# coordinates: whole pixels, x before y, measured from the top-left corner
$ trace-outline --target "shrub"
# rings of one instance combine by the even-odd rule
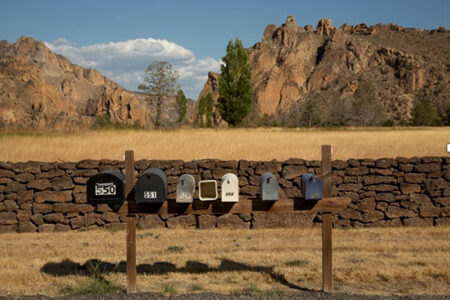
[[[94,124],[93,122],[92,128],[96,130],[107,129],[125,130],[128,129],[141,129],[143,128],[139,122],[140,121],[135,121],[134,125],[129,125],[121,122],[115,121],[111,121],[110,116],[107,114],[103,115],[100,115],[95,117]]]
[[[435,108],[427,101],[423,101],[425,102],[419,103],[417,104],[414,109],[412,113],[411,125],[416,126],[440,126],[444,124],[437,114]]]
[[[387,119],[383,124],[384,127],[391,127],[395,125],[395,122],[393,120],[389,119]]]

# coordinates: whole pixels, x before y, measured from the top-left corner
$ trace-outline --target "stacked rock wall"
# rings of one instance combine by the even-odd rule
[[[422,157],[424,158],[368,159],[341,161],[333,161],[332,195],[347,195],[353,200],[347,209],[333,215],[334,227],[419,226],[450,225],[450,157]],[[88,229],[100,227],[116,230],[124,227],[125,217],[115,213],[106,205],[92,206],[86,202],[86,183],[88,178],[104,170],[114,169],[123,171],[125,167],[123,161],[101,160],[85,160],[78,162],[51,163],[35,162],[16,163],[0,162],[0,232],[46,232]],[[149,167],[158,167],[164,170],[168,176],[169,186],[168,200],[174,199],[179,176],[185,173],[192,174],[197,182],[201,179],[219,179],[227,172],[238,174],[241,194],[255,196],[259,195],[259,176],[266,171],[274,173],[279,180],[281,197],[297,198],[301,193],[301,174],[308,172],[320,175],[320,161],[307,161],[299,159],[290,159],[282,162],[234,161],[206,160],[186,162],[180,160],[164,161],[141,160],[136,162],[136,176]],[[138,223],[139,228],[165,227],[170,228],[260,228],[283,227],[306,227],[321,224],[321,214],[299,212],[283,214],[256,212],[248,214],[213,216],[215,215],[161,216],[151,215],[139,216]]]

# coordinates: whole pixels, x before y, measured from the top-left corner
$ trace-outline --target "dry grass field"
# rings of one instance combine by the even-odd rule
[[[321,290],[321,232],[320,228],[306,229],[224,230],[173,230],[161,229],[138,231],[137,236],[137,292],[153,292],[167,294],[194,293],[200,292],[289,294],[299,289]],[[333,260],[334,292],[392,295],[420,294],[450,295],[450,231],[448,227],[430,227],[426,228],[388,228],[333,230],[334,255]],[[110,286],[120,289],[126,289],[125,262],[125,231],[94,230],[81,232],[54,233],[2,234],[0,252],[0,295],[15,295],[42,294],[51,296],[80,292],[80,287],[91,286],[99,277]],[[92,265],[88,269],[81,266]]]
[[[186,129],[167,131],[95,131],[76,133],[21,134],[7,133],[0,135],[0,161],[78,161],[82,159],[123,159],[123,152],[128,149],[134,149],[136,159],[180,159],[188,161],[195,159],[214,158],[226,160],[237,160],[241,159],[254,160],[283,160],[293,157],[308,159],[320,159],[320,145],[325,144],[333,145],[333,159],[364,158],[431,156],[442,156],[449,155],[446,151],[446,144],[450,142],[450,127],[430,128],[412,128],[350,128],[330,130],[318,129]]]

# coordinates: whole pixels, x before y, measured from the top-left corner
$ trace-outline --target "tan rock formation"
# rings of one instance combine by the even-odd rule
[[[151,104],[154,99],[140,93],[130,92],[103,76],[97,71],[93,69],[85,69],[71,63],[63,56],[54,54],[42,43],[31,38],[21,37],[13,45],[5,41],[0,41],[0,125],[10,128],[64,130],[76,130],[82,128],[90,128],[97,116],[108,115],[111,121],[132,125],[138,124],[145,127],[151,128],[155,112]],[[175,97],[169,97],[164,106],[162,115],[163,123],[172,124],[177,117],[174,107]],[[193,101],[188,101],[188,119],[193,112]],[[151,105],[146,104],[147,99]]]
[[[289,16],[281,27],[271,24],[265,28],[261,42],[247,49],[252,75],[252,83],[256,108],[260,117],[279,115],[296,109],[308,98],[318,99],[321,110],[326,115],[334,99],[353,97],[361,80],[368,81],[374,90],[375,100],[382,104],[388,117],[397,120],[408,120],[415,103],[427,99],[434,104],[441,113],[450,106],[450,99],[444,95],[450,94],[450,75],[446,69],[450,55],[450,48],[444,46],[450,37],[450,31],[442,29],[440,32],[423,30],[405,30],[394,24],[369,26],[365,24],[354,25],[344,24],[339,30],[333,26],[331,19],[322,18],[318,23],[315,33],[312,26],[299,27],[293,16]],[[213,80],[210,75],[201,96],[212,89]],[[213,94],[214,99],[218,99],[218,94]]]
[[[322,18],[318,23],[316,27],[316,33],[323,36],[329,36],[334,32],[335,28],[332,24],[332,20],[329,18]]]

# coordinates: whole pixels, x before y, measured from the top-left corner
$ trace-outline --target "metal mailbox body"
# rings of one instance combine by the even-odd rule
[[[322,187],[322,181],[315,175],[310,173],[306,173],[302,175],[302,190],[305,200],[319,200],[323,198],[322,193],[323,188]]]
[[[177,186],[177,191],[176,202],[179,203],[192,203],[194,198],[195,188],[195,180],[193,176],[188,174],[183,174],[185,175],[180,176],[178,185]]]
[[[279,186],[278,182],[276,178],[272,173],[268,172],[261,174],[260,181],[260,187],[261,197],[262,201],[277,201],[279,198]]]
[[[87,199],[88,203],[93,204],[103,204],[120,205],[125,201],[124,192],[124,188],[125,176],[119,171],[104,171],[89,178],[86,185],[87,189]]]
[[[213,201],[217,199],[218,198],[217,187],[217,181],[215,180],[203,180],[199,182],[199,199],[202,201]]]
[[[239,186],[238,177],[234,174],[230,173],[227,173],[222,177],[221,182],[221,201],[224,202],[238,202],[239,200]]]
[[[166,201],[168,188],[168,182],[167,177],[164,172],[160,169],[156,168],[149,168],[143,172],[137,181],[135,189],[135,197],[136,203],[146,204],[157,203],[162,203]]]

